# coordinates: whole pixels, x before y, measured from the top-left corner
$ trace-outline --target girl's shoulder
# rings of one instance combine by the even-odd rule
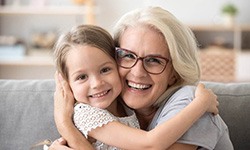
[[[111,113],[108,110],[95,107],[91,106],[87,104],[81,103],[77,103],[74,108],[74,116],[78,116],[77,115],[81,116],[85,118],[90,118],[94,119],[103,118],[111,118],[115,120],[117,120],[115,116]],[[97,118],[94,117],[96,116]]]
[[[98,127],[101,127],[106,124],[113,121],[117,121],[117,119],[115,116],[105,109],[101,109],[96,107],[93,107],[87,104],[79,103],[77,103],[74,108],[74,113],[73,120],[76,127],[87,137],[89,131]]]

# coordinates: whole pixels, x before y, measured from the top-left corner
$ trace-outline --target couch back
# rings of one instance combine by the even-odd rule
[[[21,80],[1,80],[0,83],[0,150],[29,150],[31,146],[46,139],[50,139],[53,140],[59,137],[54,121],[53,116],[53,97],[55,86],[53,80]],[[38,148],[41,149],[41,147]]]
[[[220,101],[219,109],[219,113],[220,115],[226,123],[229,129],[229,134],[235,150],[250,150],[250,127],[249,123],[250,119],[250,83],[230,83],[226,84],[220,83],[215,83],[207,82],[206,85],[207,88],[211,88],[215,93],[218,97],[219,103]]]
[[[0,150],[26,150],[31,148],[31,146],[46,139],[54,140],[59,137],[53,118],[53,96],[55,87],[54,80],[0,80]],[[220,110],[220,114],[226,123],[228,125],[231,139],[236,150],[250,150],[250,126],[248,123],[250,119],[250,83],[241,83],[227,84],[206,82],[206,87],[210,88],[217,94],[220,104],[219,108]]]

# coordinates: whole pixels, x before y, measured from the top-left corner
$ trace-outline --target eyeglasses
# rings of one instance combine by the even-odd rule
[[[116,60],[118,65],[123,68],[128,69],[129,69],[135,66],[138,61],[138,60],[142,60],[144,69],[149,73],[152,74],[159,74],[163,72],[165,70],[166,66],[171,59],[162,57],[160,56],[150,55],[143,57],[139,57],[134,53],[128,50],[117,47],[116,50]]]

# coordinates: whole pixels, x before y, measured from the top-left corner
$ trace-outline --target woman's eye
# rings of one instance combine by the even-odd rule
[[[160,60],[157,58],[149,57],[147,60],[148,63],[156,63],[161,64],[161,60]]]
[[[123,56],[124,58],[135,59],[135,56],[132,54],[128,53]]]
[[[162,66],[165,66],[167,62],[166,61],[166,60],[162,58],[148,57],[148,58],[144,60],[147,65],[150,66],[160,66],[158,65]]]
[[[112,69],[108,67],[104,67],[106,68],[101,69],[101,73],[106,73],[110,71]]]
[[[87,75],[81,75],[77,77],[77,80],[83,80],[87,79]]]
[[[136,57],[135,58],[134,54],[126,52],[120,52],[119,54],[118,52],[118,57],[122,58],[131,59],[135,59]]]

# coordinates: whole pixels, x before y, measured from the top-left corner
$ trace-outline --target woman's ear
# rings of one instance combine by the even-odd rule
[[[168,84],[168,87],[170,87],[175,84],[178,80],[179,75],[177,73],[173,68],[173,70],[170,75],[169,78],[168,82],[169,80]]]

